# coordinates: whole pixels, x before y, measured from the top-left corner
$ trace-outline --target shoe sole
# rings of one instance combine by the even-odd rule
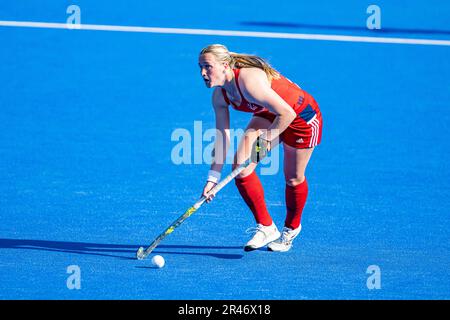
[[[249,251],[253,251],[264,247],[270,243],[278,239],[281,235],[282,234],[278,231],[276,235],[278,236],[272,238],[266,242],[266,243],[258,247],[250,246],[244,246],[244,251],[249,252]]]
[[[272,249],[269,245],[268,250],[268,251],[275,252],[286,252],[290,250],[292,246],[285,250],[276,250]]]

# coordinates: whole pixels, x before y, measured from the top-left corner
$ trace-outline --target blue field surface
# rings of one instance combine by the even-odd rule
[[[320,299],[450,299],[450,163],[450,46],[415,45],[157,33],[143,33],[16,27],[0,27],[0,299],[132,299],[177,300],[266,299],[285,300]],[[290,252],[276,253],[263,250],[244,252],[243,246],[249,238],[246,229],[255,226],[254,219],[232,182],[209,204],[203,206],[158,246],[146,261],[135,260],[135,250],[148,244],[199,199],[210,166],[203,161],[194,164],[194,157],[207,148],[208,140],[192,147],[191,164],[174,164],[172,152],[177,143],[171,135],[182,128],[194,135],[196,124],[201,123],[202,133],[214,127],[214,113],[211,106],[211,90],[205,89],[197,64],[199,50],[211,43],[223,43],[232,51],[256,54],[268,59],[272,65],[313,95],[322,109],[324,122],[322,143],[315,150],[307,170],[309,196],[302,218],[302,231]],[[376,1],[382,13],[382,30],[367,30],[366,25],[368,1],[282,1],[279,5],[266,1],[191,2],[78,0],[83,24],[229,30],[450,40],[450,3],[443,1],[409,1],[407,7],[394,1]],[[0,4],[0,20],[66,23],[69,1],[36,1],[14,0]],[[282,160],[274,175],[260,175],[270,213],[280,229],[283,225],[285,212]],[[231,110],[231,127],[244,129],[251,116]],[[81,288],[70,289],[71,265],[80,269]],[[369,288],[371,265],[379,269],[380,288]],[[157,253],[165,258],[165,268],[152,267],[150,258]],[[223,173],[232,172],[228,164]]]

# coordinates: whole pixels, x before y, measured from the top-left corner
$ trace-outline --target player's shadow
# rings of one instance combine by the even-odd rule
[[[5,239],[0,238],[0,249],[31,250],[59,252],[71,253],[87,255],[91,255],[116,258],[126,260],[134,260],[137,249],[143,245],[106,244],[79,242],[57,241],[38,240],[18,239]],[[155,249],[154,253],[193,255],[209,256],[222,259],[239,259],[244,256],[241,254],[235,254],[215,252],[200,252],[203,250],[211,250],[215,251],[221,249],[242,249],[242,247],[234,246],[204,246],[182,245],[160,245]],[[201,251],[185,251],[184,249],[190,250],[198,249]],[[183,249],[182,251],[176,251],[172,249]]]

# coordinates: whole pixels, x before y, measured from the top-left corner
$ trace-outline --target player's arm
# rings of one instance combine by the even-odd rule
[[[222,172],[221,171],[226,159],[226,155],[229,147],[230,141],[230,119],[228,106],[224,99],[220,88],[215,88],[212,98],[212,103],[215,114],[216,134],[213,159],[210,169],[218,172]]]
[[[297,116],[293,108],[282,99],[271,87],[266,75],[262,70],[254,68],[249,69],[242,69],[241,76],[239,78],[239,83],[245,98],[249,101],[265,107],[275,114],[276,118],[268,129],[267,133],[263,134],[263,138],[269,141],[276,139],[291,123]]]
[[[228,106],[224,99],[220,88],[215,88],[213,93],[212,100],[213,108],[215,113],[216,131],[216,135],[213,159],[206,183],[201,196],[207,196],[207,194],[218,182],[220,180],[221,174],[220,174],[226,159],[226,156],[230,142],[230,134],[229,129],[230,125],[229,112]],[[214,196],[214,194],[210,194],[206,202],[210,202]]]

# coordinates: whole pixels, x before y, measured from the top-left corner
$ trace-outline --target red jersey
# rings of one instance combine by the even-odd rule
[[[309,94],[307,93],[299,87],[299,86],[280,74],[280,79],[272,79],[271,87],[279,96],[297,111],[298,107],[304,99],[304,97]],[[235,75],[235,79],[237,87],[241,96],[241,105],[237,106],[228,99],[226,92],[223,88],[222,91],[224,98],[227,103],[232,105],[234,109],[245,112],[250,112],[255,113],[265,111],[269,111],[268,109],[262,106],[252,103],[248,102],[244,97],[241,91],[238,80],[240,71],[240,69],[233,69]]]
[[[280,74],[279,79],[272,79],[271,88],[288,104],[292,107],[298,116],[279,137],[287,144],[297,148],[310,148],[320,143],[322,134],[322,116],[318,105],[312,96],[302,89],[296,84]],[[228,97],[225,90],[222,87],[222,93],[227,105],[231,104],[234,109],[245,112],[250,112],[257,116],[265,118],[272,122],[275,119],[276,115],[266,108],[257,104],[251,103],[245,99],[240,89],[238,80],[240,69],[232,69],[235,75],[235,79],[238,90],[241,97],[241,103],[239,106],[234,104]]]

